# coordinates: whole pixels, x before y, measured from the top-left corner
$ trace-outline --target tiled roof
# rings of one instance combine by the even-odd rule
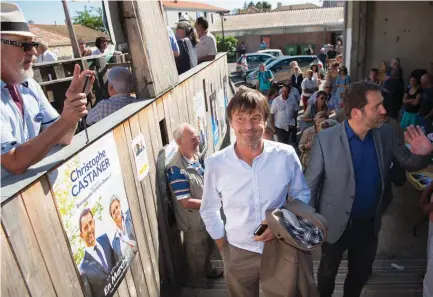
[[[37,40],[43,40],[47,42],[51,46],[69,45],[71,44],[68,30],[66,25],[49,25],[35,24],[31,24],[30,27],[31,32],[37,36]],[[81,25],[74,25],[74,29],[77,39],[82,39],[86,42],[95,42],[96,38],[102,36],[108,39],[110,39],[108,35],[106,34],[92,29]]]
[[[333,8],[320,8],[299,10],[279,11],[274,11],[263,13],[233,15],[225,16],[224,27],[224,31],[254,30],[261,29],[285,28],[319,26],[344,25],[344,7],[335,7]],[[221,19],[217,18],[215,23],[210,27],[211,31],[217,32],[221,32]]]
[[[304,4],[290,5],[289,5],[278,7],[272,11],[279,11],[294,10],[307,9],[311,9],[318,8],[319,6],[309,3]]]
[[[227,9],[218,7],[202,3],[197,2],[183,1],[162,1],[165,8],[184,9],[204,10],[209,11],[221,12],[226,11],[230,11]]]

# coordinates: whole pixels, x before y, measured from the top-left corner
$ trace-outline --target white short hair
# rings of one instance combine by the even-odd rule
[[[182,123],[174,130],[173,135],[174,140],[177,142],[182,139],[184,132],[185,128],[189,127],[193,129],[196,129],[193,126],[187,123]]]
[[[116,66],[111,69],[108,73],[108,81],[113,87],[117,93],[122,94],[130,94],[132,90],[133,83],[133,79],[132,74],[127,68],[119,66]]]

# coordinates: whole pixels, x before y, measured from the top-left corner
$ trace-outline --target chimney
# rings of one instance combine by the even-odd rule
[[[277,3],[277,8],[281,8],[282,7],[282,3],[280,2]]]

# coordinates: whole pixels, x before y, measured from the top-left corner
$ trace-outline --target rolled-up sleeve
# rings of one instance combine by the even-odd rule
[[[0,135],[1,143],[1,155],[7,153],[14,148],[18,146],[18,144],[13,134],[12,133],[12,129],[10,125],[6,124],[4,120],[2,118],[1,120],[0,131],[1,131]]]
[[[214,239],[219,239],[225,236],[224,224],[220,213],[221,205],[221,199],[218,193],[216,185],[216,180],[215,176],[214,167],[212,163],[208,162],[205,172],[204,179],[204,185],[202,201],[200,209],[200,213],[204,223],[205,223],[206,229],[210,236]]]
[[[292,169],[292,174],[291,179],[289,184],[289,188],[288,192],[290,198],[301,200],[307,204],[309,204],[311,196],[311,192],[307,184],[306,180],[302,171],[302,167],[299,159],[294,150],[288,157],[288,164]]]

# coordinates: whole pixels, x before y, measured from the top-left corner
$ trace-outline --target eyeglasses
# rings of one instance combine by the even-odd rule
[[[30,51],[34,48],[37,49],[39,45],[39,43],[37,42],[22,42],[10,40],[1,39],[1,42],[8,45],[12,45],[13,46],[22,48],[24,52],[26,52]]]

